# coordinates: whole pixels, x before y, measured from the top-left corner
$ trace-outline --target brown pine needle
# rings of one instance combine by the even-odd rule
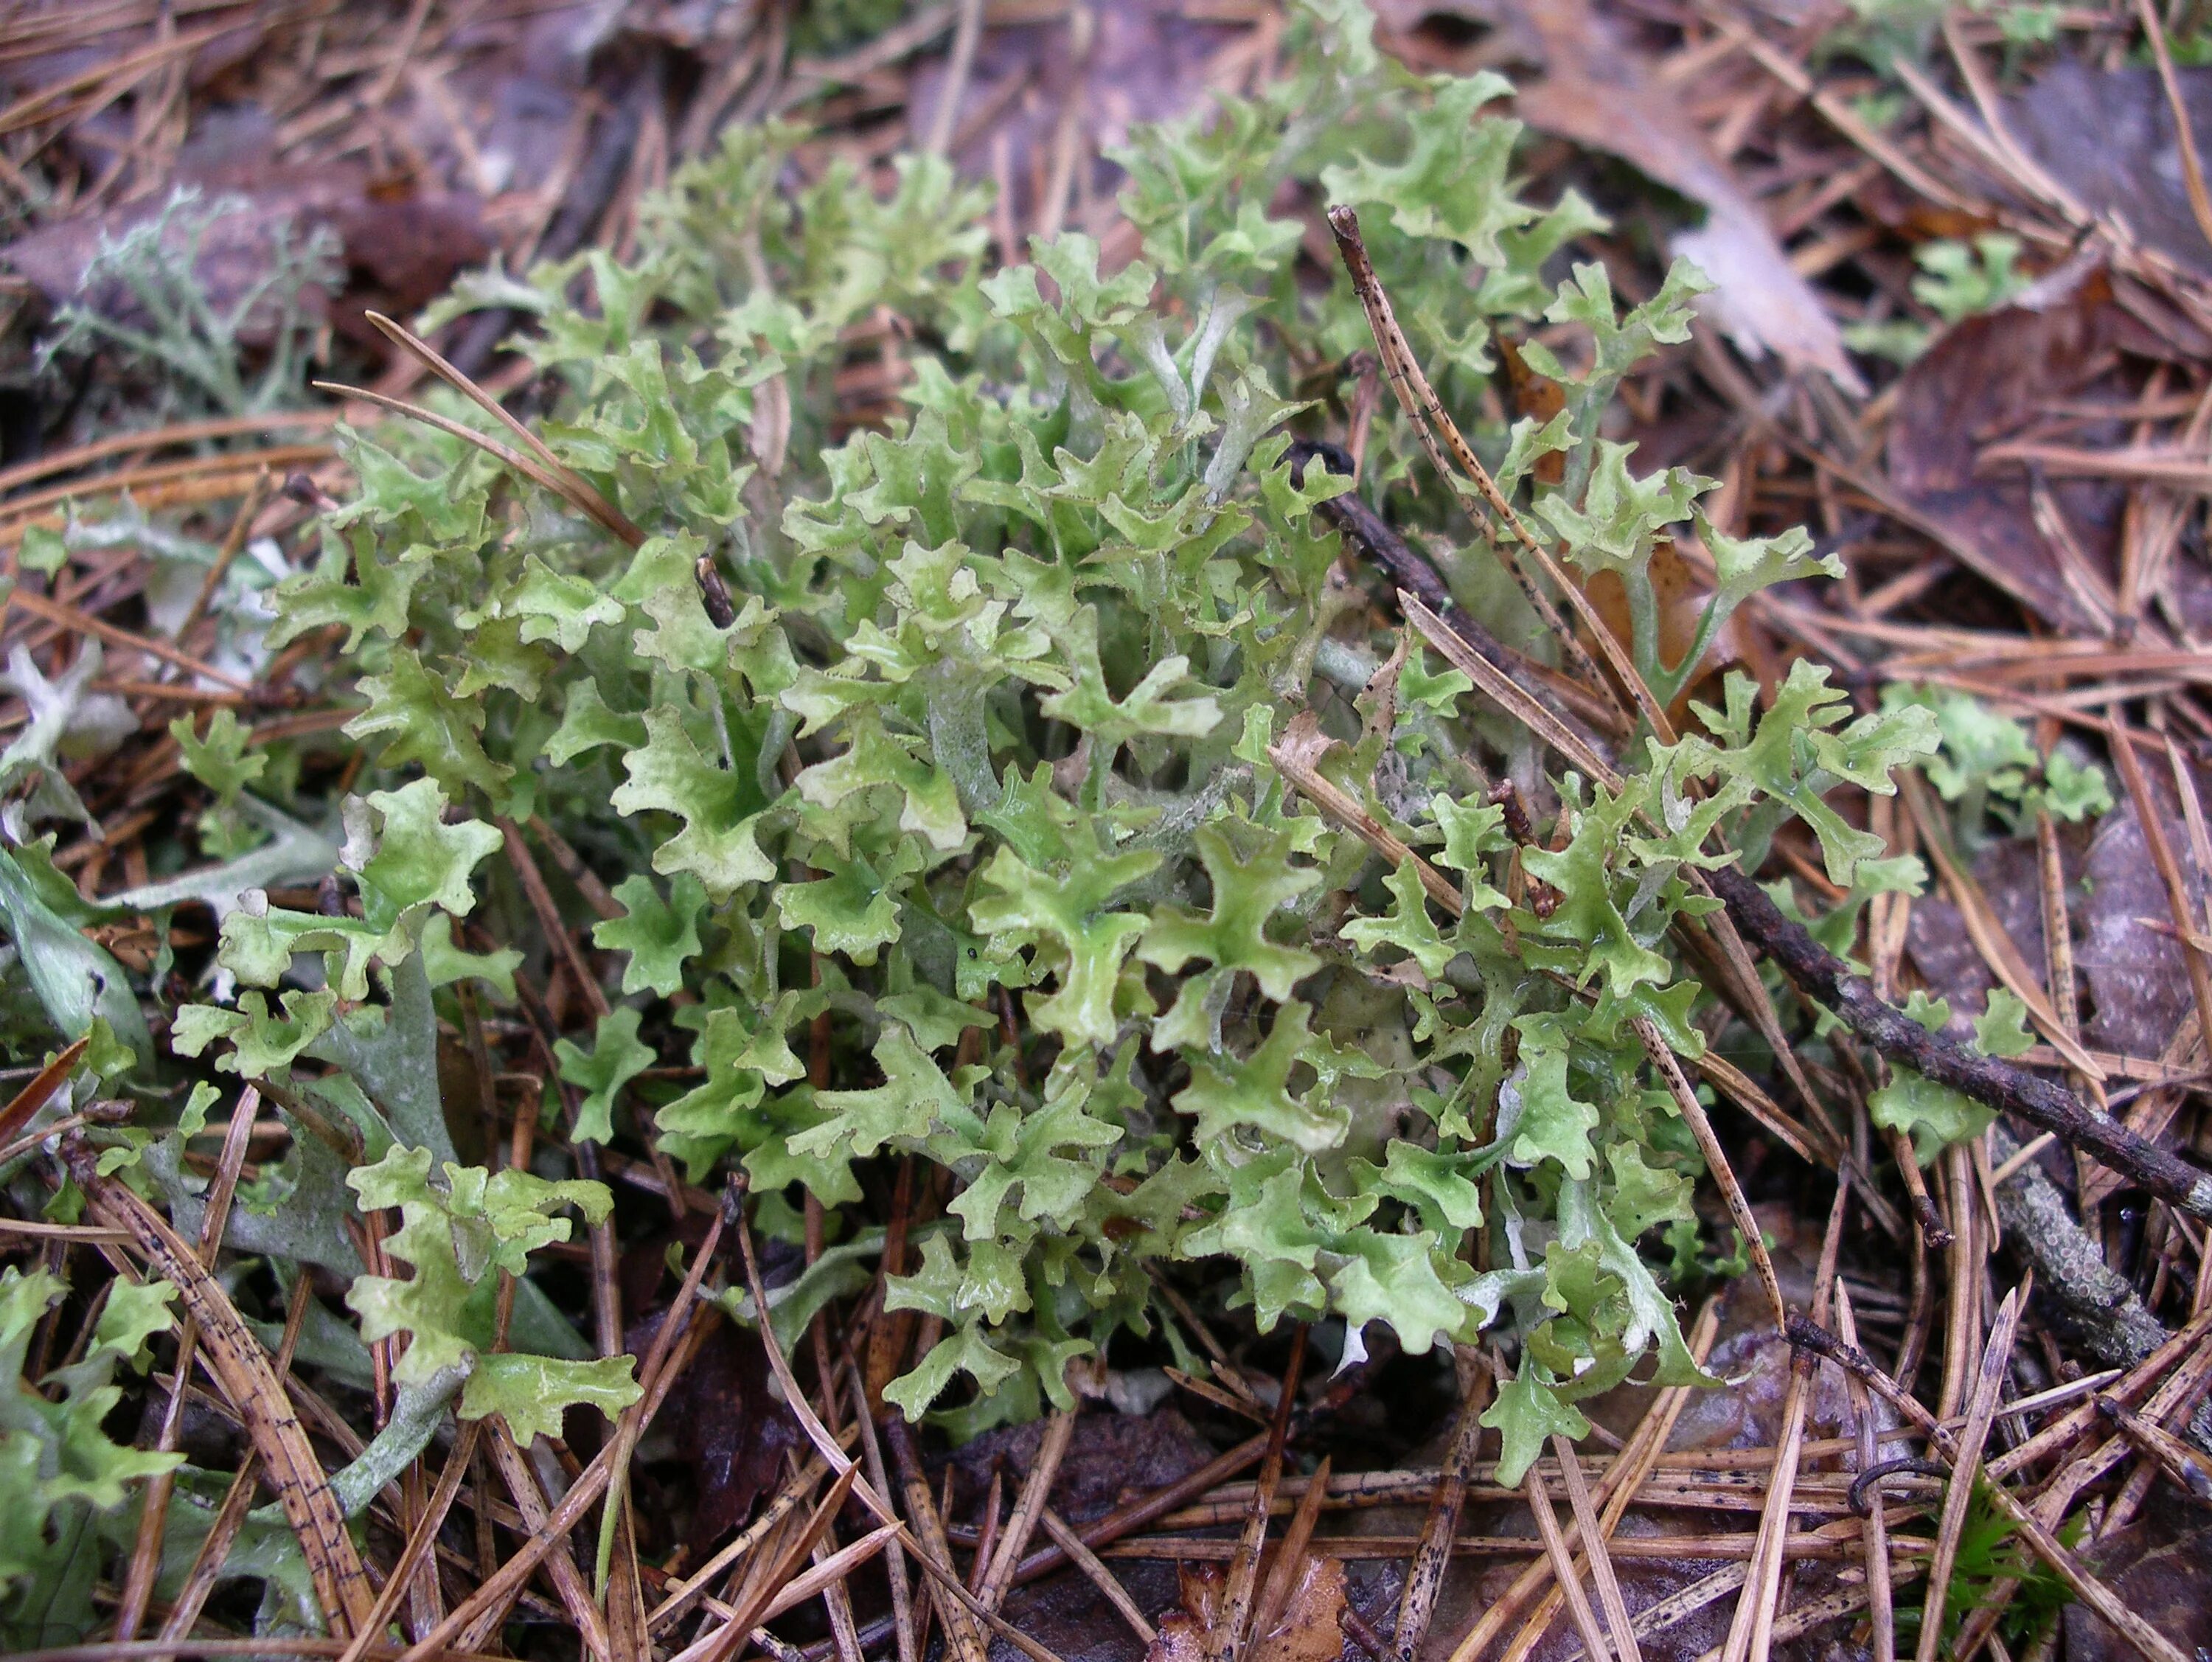
[[[1409,1569],[1393,1631],[1393,1647],[1399,1662],[1413,1662],[1427,1634],[1442,1588],[1464,1503],[1469,1475],[1480,1448],[1482,1416],[1492,1382],[1488,1370],[1475,1370],[1462,1403],[1451,1447],[1437,1478],[1419,1549]]]
[[[634,549],[646,540],[645,534],[576,471],[562,460],[537,435],[478,385],[412,332],[382,314],[369,310],[365,315],[374,326],[428,367],[434,373],[520,439],[559,482],[554,487]]]
[[[1609,1544],[1629,1508],[1638,1502],[1655,1470],[1669,1458],[1665,1447],[1697,1386],[1675,1386],[1662,1391],[1644,1415],[1627,1445],[1601,1471],[1595,1488],[1602,1506],[1599,1526]],[[1534,1597],[1538,1603],[1504,1656],[1504,1662],[1523,1662],[1546,1635],[1564,1599],[1544,1561],[1531,1565],[1483,1616],[1454,1653],[1452,1662],[1470,1662],[1482,1654],[1490,1641]],[[1718,1332],[1719,1303],[1709,1299],[1686,1336],[1692,1358],[1703,1367]],[[1608,1545],[1614,1556],[1627,1555],[1630,1543]],[[1638,1638],[1647,1637],[1650,1629],[1637,1625]]]
[[[1018,1565],[1042,1514],[1049,1491],[1073,1437],[1079,1408],[1073,1405],[1053,1415],[984,1578],[977,1592],[981,1602],[994,1612],[1002,1604]]]
[[[981,1605],[952,1568],[940,1527],[933,1542],[924,1543],[870,1482],[856,1476],[852,1492],[882,1522],[900,1527],[899,1539],[930,1580],[939,1598],[939,1614],[955,1607],[982,1622],[1037,1662],[1060,1662],[1052,1651]],[[857,1467],[823,1425],[796,1379],[764,1313],[757,1328],[771,1370],[803,1432],[836,1471],[857,1473]],[[742,1211],[742,1188],[733,1183],[732,1214],[754,1309],[765,1313],[769,1308],[750,1231]],[[910,1501],[921,1474],[905,1423],[895,1415],[887,1417],[883,1425]],[[920,1497],[923,1516],[934,1519],[924,1485]],[[962,1630],[948,1619],[948,1634]],[[981,1641],[976,1635],[976,1659],[980,1662]]]
[[[1778,1330],[1784,1325],[1788,1312],[1777,1275],[1756,1218],[1707,1115],[1666,1040],[1650,1017],[1636,1017],[1631,1024],[1644,1051],[1674,1098],[1682,1118],[1691,1130],[1715,1182],[1720,1189],[1734,1225],[1741,1233]]]
[[[2021,1289],[2014,1288],[2000,1306],[1984,1350],[1965,1428],[1958,1435],[1951,1457],[1954,1470],[1941,1520],[1935,1557],[1931,1566],[1915,1662],[1934,1662],[1942,1637],[1942,1620],[1950,1578],[1956,1563],[1968,1509],[1980,1469],[1981,1456],[2009,1363],[2022,1300]]]
[[[574,1543],[564,1533],[553,1542],[546,1562],[553,1586],[570,1622],[574,1624],[586,1655],[611,1659],[612,1647],[604,1616],[575,1559]],[[539,1483],[503,1420],[494,1428],[490,1446],[495,1465],[520,1515],[520,1521],[532,1536],[550,1535],[550,1514]]]
[[[643,533],[621,517],[579,477],[555,469],[462,423],[411,403],[373,390],[318,380],[313,386],[332,395],[357,399],[406,417],[478,447],[520,475],[562,499],[635,548],[643,541]]]
[[[144,1619],[162,1555],[167,1515],[174,1486],[174,1472],[157,1473],[149,1479],[141,1504],[139,1525],[118,1609],[115,1638],[135,1639]],[[203,1268],[214,1268],[258,1111],[260,1093],[250,1085],[242,1091],[228,1126],[216,1173],[204,1197],[197,1257]],[[179,1332],[174,1385],[156,1437],[155,1449],[173,1452],[180,1442],[187,1390],[198,1344],[198,1322],[188,1313]]]
[[[89,1043],[88,1036],[74,1040],[62,1049],[0,1110],[0,1140],[11,1139],[46,1104],[74,1073]]]
[[[2212,192],[2209,192],[2203,161],[2197,145],[2191,113],[2179,82],[2162,23],[2151,0],[2136,0],[2136,11],[2152,52],[2174,125],[2187,196],[2199,231],[2209,246],[2212,246]]]
[[[459,1493],[461,1477],[468,1471],[483,1421],[466,1422],[441,1470],[439,1483],[407,1540],[370,1613],[370,1616],[340,1662],[360,1662],[392,1615],[399,1600],[431,1547]]]
[[[217,1281],[204,1268],[193,1249],[152,1208],[116,1178],[99,1172],[95,1152],[74,1135],[64,1149],[65,1162],[85,1195],[88,1212],[107,1227],[125,1230],[159,1275],[177,1287],[185,1312],[197,1319],[204,1360],[252,1434],[286,1517],[300,1542],[324,1616],[348,1637],[359,1631],[374,1601],[366,1573],[337,1502],[305,1431],[289,1409],[264,1351]]]
[[[1583,1586],[1578,1570],[1559,1527],[1546,1485],[1532,1465],[1524,1482],[1526,1498],[1558,1588],[1563,1596],[1587,1654],[1595,1662],[1610,1662],[1612,1653]]]
[[[756,1580],[752,1594],[721,1624],[679,1653],[676,1662],[725,1662],[741,1650],[775,1598],[782,1592],[843,1504],[859,1475],[858,1464],[848,1464],[803,1525],[788,1538],[773,1568]]]
[[[1048,1507],[1039,1514],[1042,1525],[1076,1567],[1113,1605],[1140,1641],[1149,1647],[1157,1637],[1157,1631],[1121,1583],[1073,1530]]]
[[[688,1353],[675,1350],[678,1336],[686,1330],[700,1282],[718,1239],[729,1208],[726,1206],[718,1215],[637,1373],[645,1394],[623,1412],[615,1434],[571,1485],[541,1530],[532,1530],[520,1549],[432,1629],[404,1651],[401,1662],[431,1662],[444,1656],[455,1639],[471,1631],[480,1621],[508,1605],[560,1542],[563,1543],[605,1492],[615,1470],[625,1467],[640,1436],[659,1410],[679,1371],[671,1359],[684,1360]]]
[[[1472,481],[1489,507],[1580,613],[1612,666],[1662,742],[1672,742],[1673,732],[1662,711],[1582,591],[1561,572],[1504,497],[1461,435],[1420,368],[1374,271],[1352,208],[1335,205],[1326,215],[1340,256],[1366,315],[1385,371],[1439,478],[1463,494],[1461,475]],[[1553,605],[1502,539],[1495,545],[1516,585],[1557,638],[1577,676],[1591,686],[1606,687],[1607,681]],[[1443,448],[1449,448],[1458,472],[1446,460]]]
[[[1597,1515],[1571,1440],[1556,1434],[1552,1440],[1573,1515],[1580,1531],[1586,1561],[1615,1654],[1624,1662],[1640,1662],[1640,1652],[1631,1618],[1608,1554],[1605,1531]],[[1579,1573],[1571,1564],[1569,1575]]]
[[[1304,1568],[1326,1492],[1326,1482],[1333,1463],[1330,1457],[1324,1455],[1314,1475],[1316,1480],[1299,1501],[1254,1610],[1249,1643],[1255,1653],[1266,1645],[1285,1611]]]
[[[1281,1476],[1285,1446],[1296,1403],[1307,1342],[1307,1327],[1302,1323],[1294,1330],[1290,1355],[1282,1380],[1259,1477],[1255,1485],[1252,1505],[1231,1568],[1223,1603],[1223,1614],[1209,1635],[1208,1653],[1231,1662],[1246,1654],[1254,1638],[1252,1617],[1259,1591],[1258,1574],[1274,1489]]]
[[[2012,1494],[1992,1469],[1984,1491],[2033,1553],[2064,1581],[2075,1596],[2152,1662],[2187,1662],[2181,1651],[2156,1630],[2108,1585],[2090,1574],[2036,1512]],[[1960,1448],[1957,1434],[1937,1421],[1922,1403],[1863,1354],[1809,1321],[1793,1314],[1789,1330],[1792,1344],[1809,1348],[1858,1376],[1929,1440],[1941,1455],[1954,1464]]]
[[[1885,1512],[1878,1502],[1869,1507],[1864,1529],[1866,1589],[1870,1616],[1873,1662],[1895,1662],[1894,1610]],[[1880,1440],[1872,1417],[1871,1397],[1863,1379],[1846,1374],[1847,1389],[1856,1438],[1856,1454],[1860,1472],[1869,1471],[1881,1458]],[[1855,1317],[1847,1288],[1839,1281],[1836,1293],[1836,1314],[1839,1336],[1854,1347],[1858,1342]]]
[[[670,1586],[663,1602],[647,1615],[648,1631],[657,1633],[708,1598],[712,1585],[733,1566],[758,1547],[766,1536],[803,1502],[830,1470],[818,1454],[811,1457],[807,1463],[750,1525],[685,1580]]]
[[[18,584],[5,599],[4,606],[18,607],[42,619],[121,648],[144,654],[242,694],[252,694],[252,685],[168,643],[125,630],[75,606],[32,592]]]

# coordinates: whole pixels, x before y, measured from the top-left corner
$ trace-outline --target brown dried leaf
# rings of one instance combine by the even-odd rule
[[[1279,1618],[1265,1635],[1254,1635],[1243,1652],[1255,1662],[1335,1662],[1345,1645],[1339,1618],[1347,1602],[1344,1562],[1333,1558],[1308,1556]],[[1180,1606],[1161,1617],[1156,1640],[1146,1654],[1146,1662],[1197,1662],[1218,1653],[1224,1638],[1215,1631],[1224,1616],[1225,1567],[1212,1562],[1179,1565]]]
[[[1249,1653],[1257,1662],[1335,1662],[1344,1647],[1339,1617],[1346,1603],[1346,1573],[1341,1559],[1308,1556],[1280,1616],[1265,1635],[1257,1635]]]
[[[766,1358],[757,1336],[722,1323],[705,1337],[690,1367],[672,1388],[662,1422],[671,1431],[683,1475],[679,1493],[692,1498],[690,1537],[695,1556],[702,1557],[750,1515],[758,1497],[779,1482],[787,1452],[802,1452],[804,1438],[791,1414],[769,1391]],[[629,1344],[640,1352],[650,1340],[650,1330],[635,1330]]]
[[[2095,1008],[2086,1024],[2087,1038],[2094,1047],[2146,1058],[2159,1056],[2194,1002],[2179,943],[2140,921],[2171,919],[2170,900],[2150,855],[2134,801],[2124,793],[2119,806],[2105,820],[2090,848],[2085,869],[2089,886],[2086,929],[2076,948],[2076,961],[2087,978]],[[2187,830],[2173,804],[2154,778],[2169,843],[2202,903],[2207,878],[2194,867]]]
[[[1674,237],[1674,251],[1695,262],[1717,285],[1706,307],[1747,356],[1759,357],[1771,350],[1795,373],[1814,368],[1855,393],[1865,390],[1845,352],[1838,326],[1808,283],[1794,270],[1762,211],[1713,153],[1679,96],[1651,83],[1643,55],[1585,0],[1404,0],[1380,8],[1385,18],[1408,27],[1439,15],[1486,22],[1503,29],[1544,68],[1543,80],[1521,87],[1516,113],[1538,130],[1622,158],[1644,174],[1705,206],[1706,223]]]
[[[1179,1609],[1169,1612],[1159,1621],[1156,1639],[1145,1654],[1145,1662],[1211,1662],[1208,1630],[1186,1611]]]
[[[2212,1646],[2212,1604],[2203,1592],[2212,1575],[2212,1530],[2202,1509],[2182,1505],[2153,1505],[2126,1528],[2098,1543],[2083,1555],[2087,1565],[2159,1631],[2191,1655],[2203,1655]],[[2064,1653],[2071,1662],[2115,1662],[2135,1654],[2133,1648],[2084,1606],[2072,1604],[2064,1611]]]
[[[1250,29],[1194,19],[1180,0],[1120,0],[1120,3],[1091,7],[1090,38],[1079,58],[1074,33],[1063,18],[989,27],[981,38],[956,115],[954,158],[963,174],[990,179],[1003,163],[1012,191],[1007,208],[1019,230],[1030,229],[1054,164],[1063,112],[1073,108],[1091,176],[1085,181],[1079,161],[1079,192],[1103,201],[1118,186],[1121,170],[1100,158],[1103,151],[1126,143],[1133,125],[1178,119],[1200,105],[1220,70],[1217,54],[1253,33]],[[909,131],[918,135],[932,132],[946,87],[949,57],[940,51],[916,63],[907,92]]]
[[[2189,204],[2172,111],[2156,70],[2148,67],[2097,68],[2076,58],[2063,55],[2027,90],[2002,100],[2005,125],[2024,151],[2094,214],[2116,216],[2142,240],[2200,275],[2212,277],[2212,255]],[[2179,70],[2178,77],[2200,154],[2212,154],[2212,69]]]
[[[1966,320],[1948,331],[1901,377],[1887,435],[1887,471],[1899,496],[1971,568],[2046,621],[2063,629],[2086,630],[2094,620],[2069,583],[2059,556],[2036,525],[2028,478],[2018,466],[1982,472],[1979,455],[1984,445],[2016,432],[2056,399],[2087,397],[2113,368],[2120,342],[2141,346],[2100,266],[2081,262],[2052,274],[2009,306]],[[2115,571],[2123,493],[2106,481],[2053,480],[2050,494],[2090,563],[2109,583]],[[2077,441],[2118,444],[2124,429],[2109,423],[2077,430]]]

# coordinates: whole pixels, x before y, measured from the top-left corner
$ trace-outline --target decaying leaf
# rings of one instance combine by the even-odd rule
[[[1437,14],[1468,17],[1506,30],[1516,51],[1534,56],[1544,76],[1520,88],[1514,107],[1534,128],[1620,156],[1650,177],[1704,206],[1706,223],[1674,236],[1674,251],[1694,262],[1716,285],[1706,304],[1715,319],[1749,356],[1772,351],[1793,371],[1818,370],[1850,391],[1864,390],[1834,322],[1809,284],[1791,267],[1762,210],[1717,157],[1676,97],[1654,83],[1638,52],[1589,0],[1409,0],[1378,9],[1407,24]]]
[[[1342,1560],[1310,1554],[1304,1562],[1278,1618],[1265,1634],[1252,1633],[1238,1653],[1259,1662],[1334,1662],[1346,1643],[1338,1619],[1346,1603],[1346,1570]],[[1179,1604],[1159,1618],[1158,1637],[1146,1653],[1146,1662],[1203,1662],[1219,1654],[1225,1638],[1219,1629],[1227,1615],[1224,1602],[1224,1572],[1220,1563],[1208,1562],[1179,1565]]]
[[[2136,237],[2199,276],[2212,276],[2212,253],[2190,204],[2171,105],[2155,68],[2141,64],[2104,67],[2068,55],[2050,64],[2026,88],[2002,99],[2003,117],[2010,133],[2026,152],[2093,214],[2114,216]],[[2177,73],[2200,155],[2212,154],[2212,70],[2185,67]]]

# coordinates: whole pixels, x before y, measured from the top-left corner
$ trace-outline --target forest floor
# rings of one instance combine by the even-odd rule
[[[1381,1345],[1335,1376],[1191,1282],[1161,1285],[1209,1373],[1161,1352],[1111,1355],[1078,1407],[957,1447],[824,1415],[902,1529],[829,1482],[811,1409],[795,1417],[780,1355],[728,1320],[654,1345],[675,1293],[667,1254],[720,1236],[717,1201],[631,1137],[601,1149],[538,1128],[564,1169],[612,1183],[614,1223],[550,1251],[558,1298],[647,1359],[645,1437],[442,1438],[390,1474],[341,1554],[386,1598],[325,1611],[326,1642],[257,1628],[253,1597],[217,1580],[213,1550],[161,1573],[158,1531],[38,1592],[82,1613],[33,1632],[89,1659],[188,1654],[1100,1658],[2194,1656],[2212,1644],[2212,1243],[2188,1208],[2003,1115],[1923,1172],[1870,1129],[1847,1045],[1793,1084],[1777,1068],[1715,1115],[1785,1300],[1874,1360],[1859,1373],[1778,1331],[1757,1277],[1708,1274],[1684,1313],[1718,1388],[1622,1386],[1585,1404],[1589,1437],[1504,1488],[1478,1418],[1490,1372]],[[1675,253],[1715,283],[1701,330],[1635,368],[1620,389],[1640,466],[1683,463],[1720,480],[1709,517],[1738,527],[1807,524],[1843,579],[1816,597],[1784,587],[1732,618],[1714,656],[1772,688],[1795,660],[1820,661],[1869,709],[1893,684],[1970,694],[1996,726],[1966,788],[1918,773],[1896,795],[1853,799],[1893,854],[1919,853],[1933,880],[1920,896],[1877,895],[1844,947],[1884,996],[1944,999],[1961,1032],[2002,988],[2027,1008],[2036,1042],[2016,1059],[2184,1159],[2212,1156],[2212,15],[2154,0],[1376,0],[1377,44],[1425,74],[1498,70],[1526,127],[1514,165],[1545,199],[1571,186],[1611,228],[1576,240],[1630,299],[1652,295]],[[652,204],[732,126],[799,124],[780,189],[843,166],[886,188],[895,157],[927,148],[994,188],[988,262],[1025,259],[1032,234],[1088,233],[1109,270],[1137,252],[1109,158],[1138,124],[1177,119],[1274,74],[1287,24],[1275,0],[12,0],[0,9],[0,837],[28,837],[52,790],[80,801],[51,865],[98,920],[60,925],[172,1002],[206,962],[217,922],[176,874],[182,830],[210,801],[173,722],[237,717],[341,788],[365,764],[338,734],[362,707],[320,669],[326,636],[249,660],[231,653],[222,612],[241,562],[275,577],[303,566],[324,506],[357,488],[333,428],[380,418],[373,405],[308,390],[313,373],[403,400],[436,379],[368,319],[407,319],[488,265],[514,272],[652,235]],[[84,1360],[107,1285],[190,1276],[204,1391],[177,1389],[179,1334],[99,1412],[139,1448],[235,1476],[209,1503],[217,1541],[258,1494],[286,1502],[286,1528],[345,1528],[266,1476],[303,1460],[285,1481],[320,1482],[386,1428],[390,1354],[344,1378],[317,1346],[343,1286],[301,1275],[262,1348],[236,1309],[243,1259],[188,1240],[214,1203],[56,1220],[61,1120],[99,1121],[23,993],[67,949],[37,932],[57,901],[3,893],[11,1105],[0,1111],[0,1260],[71,1290],[18,1332],[0,1324],[27,1399],[52,1369]],[[538,934],[516,973],[525,1017],[449,1023],[439,1062],[464,1153],[528,1153],[535,1117],[453,1107],[526,1075],[541,1093],[556,1042],[590,1032],[617,957],[592,946],[616,879],[547,825],[505,827]],[[231,205],[179,253],[213,354],[139,349],[163,336],[113,255],[132,235],[160,240],[181,189]],[[2063,746],[2111,781],[2110,806],[2076,822],[2023,808],[2001,835],[1983,819],[2025,734],[2031,765]],[[236,1100],[190,1158],[227,1196],[302,1135],[304,1102]],[[840,341],[848,432],[899,419],[912,370],[888,316],[861,320]],[[534,418],[544,405],[507,337],[526,320],[478,312],[433,336],[459,375]],[[847,1324],[879,1402],[872,1280],[848,1289],[812,1332]],[[1763,873],[1825,904],[1844,897],[1801,842],[1778,839]],[[1501,374],[1484,417],[1542,412],[1547,387]],[[0,1595],[14,1563],[54,1565],[0,1524]],[[1793,1105],[1855,1105],[1808,1145]],[[1327,227],[1311,212],[1304,257],[1334,271]],[[625,1500],[611,1527],[598,1505],[611,1470]],[[1942,1566],[1944,1611],[1929,1629],[1927,1576]],[[372,1266],[392,1224],[356,1225]]]

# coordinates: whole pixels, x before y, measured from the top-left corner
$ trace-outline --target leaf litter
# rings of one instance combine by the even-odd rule
[[[16,1642],[155,1632],[301,1650],[359,1622],[362,1589],[417,1647],[918,1654],[933,1601],[959,1638],[1095,1654],[1333,1656],[1401,1643],[1421,1654],[1814,1653],[1941,1635],[2046,1654],[2193,1643],[2187,1531],[2145,1532],[2146,1502],[2188,1484],[2207,1356],[2200,1221],[2115,1172],[2022,1138],[2039,1122],[1993,1121],[2003,1057],[2074,1073],[2126,1126],[2198,1154],[2204,252],[2160,71],[2123,60],[2196,51],[2128,9],[1931,21],[1886,8],[399,7],[343,16],[26,5],[7,58],[10,499],[2,977],[34,1141],[10,1130],[3,1241],[22,1410],[1,1443],[32,1521],[0,1561]],[[1761,988],[1715,946],[1694,959],[1719,998],[1626,1006],[1660,1047],[1733,1063],[1702,1161],[1631,1090],[1621,1004],[1672,981],[1717,826],[1876,987],[1944,1032],[1968,1097],[1838,1040],[1788,947]],[[488,454],[394,426],[307,445],[304,356],[398,394],[371,309],[411,310],[464,277],[441,344],[510,405],[555,490],[535,507]],[[1393,640],[1383,556],[1274,464],[1286,415],[1302,440],[1348,443],[1361,489],[1486,645],[1465,671]],[[1456,456],[1424,468],[1421,408],[1381,399],[1372,359],[1425,372],[1583,622],[1574,651],[1491,580],[1480,511],[1455,511]],[[1857,1400],[1818,1327],[1795,1348],[1747,1271],[1817,1321],[1838,1244],[1884,1454],[1884,1544],[1868,1545]],[[1759,1130],[1780,1101],[1868,1168],[1872,1127],[1910,1132],[1933,1164],[1874,1166],[1894,1203],[1823,1239],[1834,1184]],[[2124,1347],[2060,1295],[2004,1360],[2009,1277],[2093,1256],[2130,1294]],[[138,1507],[164,1455],[106,1440],[79,1403],[244,1423],[243,1441],[184,1435],[166,1521]],[[708,1186],[741,1155],[767,1246],[772,1337],[712,1246],[726,1203]],[[1349,197],[1405,341],[1374,341],[1334,263],[1321,210]],[[1420,69],[1541,70],[1511,107],[1540,135],[1516,143],[1467,80],[1415,95],[1390,82],[1375,42]],[[1914,1393],[1995,1417],[1983,1484],[1946,1486]],[[1575,725],[1690,732],[1651,807]],[[220,1166],[242,1184],[210,1275],[166,1238]],[[1676,1370],[1671,1301],[1726,1283],[1707,1385]],[[132,1256],[188,1291],[208,1394],[161,1373],[173,1324]],[[103,247],[167,252],[167,288],[79,289]],[[1607,901],[1584,861],[1613,837],[1678,843]],[[855,1458],[912,1531],[895,1543],[823,1483]],[[1359,697],[1366,720],[1274,745],[1294,704]],[[1719,286],[1703,332],[1653,249],[1691,254]],[[1704,596],[1747,676],[1680,660]],[[556,503],[617,502],[627,575]],[[1808,655],[1861,702],[1840,732],[1788,667]],[[1209,1188],[1177,1113],[1258,1167]],[[1343,86],[1377,76],[1340,151],[1310,129]],[[1286,1393],[1285,1323],[1342,1357]],[[1877,874],[1915,843],[1952,861],[1928,894]],[[228,211],[179,265],[180,184]],[[1750,717],[1778,708],[1826,770],[1803,775]],[[1455,1421],[1473,1428],[1462,1496],[1432,1507]],[[73,386],[31,349],[72,304]],[[999,691],[959,680],[945,631],[969,630]],[[784,1356],[813,1383],[812,1455],[799,1447]],[[901,1407],[938,1399],[918,1488]],[[148,295],[192,291],[204,310],[149,333]],[[1893,767],[1926,770],[1910,816],[1877,789]],[[1066,1454],[1025,1497],[1054,1403]],[[1486,819],[1510,778],[1541,829]],[[1624,188],[1604,155],[1704,209]],[[1595,1562],[1577,1549],[1594,1505],[1615,1531]]]

